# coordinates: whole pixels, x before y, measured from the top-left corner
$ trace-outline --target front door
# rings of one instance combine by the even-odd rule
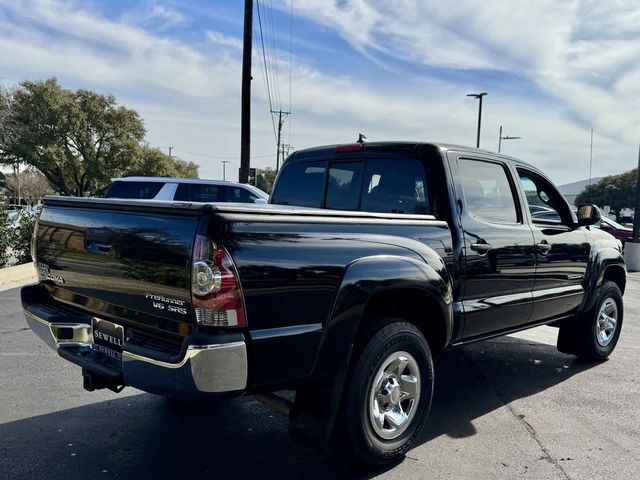
[[[534,240],[530,225],[525,222],[513,174],[507,165],[497,160],[461,157],[451,162],[452,168],[457,168],[456,185],[460,218],[464,233],[464,247],[463,294],[461,304],[455,305],[464,315],[463,339],[467,340],[490,333],[512,329],[528,322],[532,309],[532,296],[535,274]]]
[[[584,296],[583,286],[590,252],[590,247],[583,227],[577,227],[569,206],[554,186],[540,174],[522,167],[517,168],[531,219],[536,248],[536,278],[533,291],[534,305],[531,321],[538,321],[570,314],[580,305]]]

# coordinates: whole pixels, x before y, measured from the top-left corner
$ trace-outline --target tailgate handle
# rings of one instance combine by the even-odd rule
[[[110,253],[112,248],[112,242],[113,238],[112,234],[109,230],[99,229],[89,229],[85,235],[85,246],[86,250],[93,253],[105,255]]]

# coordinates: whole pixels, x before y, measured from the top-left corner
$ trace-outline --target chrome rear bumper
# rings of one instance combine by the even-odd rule
[[[128,350],[126,341],[123,347],[121,370],[105,369],[102,363],[94,360],[102,355],[93,349],[92,326],[85,323],[50,322],[25,309],[26,322],[33,331],[64,358],[100,375],[120,375],[123,384],[161,395],[190,396],[205,394],[241,392],[247,387],[248,365],[245,340],[206,344],[189,344],[181,360],[176,363],[171,363],[154,359]]]

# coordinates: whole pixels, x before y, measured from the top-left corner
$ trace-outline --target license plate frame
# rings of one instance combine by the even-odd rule
[[[115,323],[100,318],[92,317],[92,333],[93,343],[92,348],[97,351],[113,358],[122,359],[122,354],[124,342],[124,327]]]

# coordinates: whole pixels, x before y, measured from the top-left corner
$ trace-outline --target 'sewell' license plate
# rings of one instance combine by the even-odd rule
[[[92,323],[93,337],[93,348],[96,350],[106,354],[115,358],[121,358],[124,340],[124,328],[121,326],[111,322],[93,317]]]

